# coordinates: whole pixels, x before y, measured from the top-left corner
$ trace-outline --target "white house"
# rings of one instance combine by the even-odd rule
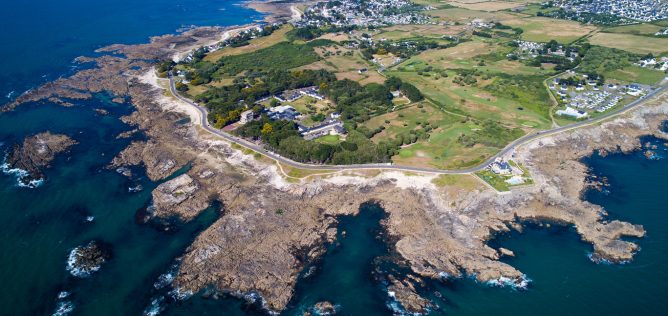
[[[578,119],[584,118],[588,116],[588,113],[585,112],[580,110],[577,110],[571,107],[566,107],[566,109],[564,110],[558,110],[555,114],[562,116],[570,116],[575,118]]]

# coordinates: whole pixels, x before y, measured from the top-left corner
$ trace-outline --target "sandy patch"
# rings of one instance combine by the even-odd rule
[[[155,101],[166,111],[172,111],[188,115],[193,123],[200,126],[201,120],[201,115],[199,111],[192,106],[174,97],[170,93],[169,96],[162,94]],[[138,78],[142,83],[148,84],[159,90],[168,91],[169,83],[169,79],[158,78],[154,68],[153,68]]]

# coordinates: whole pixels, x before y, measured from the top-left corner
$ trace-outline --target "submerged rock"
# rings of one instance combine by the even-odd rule
[[[499,248],[499,254],[503,256],[509,257],[513,257],[515,256],[514,252],[508,249],[504,248],[500,247],[502,248]]]
[[[337,309],[335,305],[328,301],[323,301],[315,304],[313,308],[314,315],[332,315],[336,314]]]
[[[67,135],[53,134],[49,132],[45,132],[29,137],[25,138],[21,145],[15,144],[7,157],[6,162],[3,166],[5,173],[15,173],[19,176],[19,181],[21,185],[34,187],[40,180],[44,179],[43,168],[48,168],[58,154],[68,151],[71,146],[78,143]]]
[[[109,246],[97,241],[90,241],[87,245],[74,248],[69,254],[67,262],[67,269],[73,276],[80,277],[85,277],[97,271],[101,268],[101,265],[111,257],[111,251]]]
[[[425,314],[429,312],[429,309],[433,307],[431,302],[417,294],[415,287],[410,280],[406,279],[402,281],[392,276],[388,276],[391,284],[388,288],[388,295],[393,299],[399,302],[406,312],[413,314]]]

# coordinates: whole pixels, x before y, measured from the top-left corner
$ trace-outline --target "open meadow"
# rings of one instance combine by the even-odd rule
[[[539,42],[548,42],[552,40],[567,44],[575,41],[589,34],[598,28],[588,25],[583,25],[577,22],[565,20],[561,20],[539,17],[530,17],[528,18],[521,18],[505,19],[501,20],[502,23],[513,27],[517,27],[524,30],[522,37],[523,40]]]
[[[657,55],[668,52],[668,38],[658,38],[627,34],[603,33],[596,33],[588,40],[591,44],[614,48],[620,49],[635,53],[642,54],[651,53]]]

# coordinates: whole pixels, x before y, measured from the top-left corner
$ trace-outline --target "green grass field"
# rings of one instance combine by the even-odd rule
[[[455,169],[469,167],[480,163],[498,151],[498,148],[481,145],[466,147],[457,141],[461,134],[470,134],[481,127],[474,122],[458,116],[444,112],[424,101],[422,109],[415,105],[400,110],[375,117],[364,124],[371,129],[384,125],[386,130],[374,136],[373,141],[378,142],[394,138],[398,135],[405,134],[419,130],[427,123],[434,129],[429,132],[429,139],[420,139],[415,143],[404,147],[392,158],[393,162],[403,165],[442,168],[451,168]]]
[[[643,36],[628,34],[606,33],[597,33],[590,38],[589,40],[591,44],[614,48],[620,49],[639,54],[643,54],[652,53],[656,55],[668,52],[668,38],[662,38]]]
[[[489,170],[485,170],[476,173],[477,177],[478,176],[498,191],[503,192],[510,190],[510,186],[506,183],[504,178],[496,174]]]
[[[604,29],[604,32],[625,34],[642,35],[650,35],[650,36],[666,28],[657,25],[646,23],[639,23],[641,24],[626,25],[624,26],[612,27]]]
[[[413,84],[420,89],[425,96],[447,110],[458,114],[467,115],[479,120],[489,119],[502,122],[515,127],[544,129],[550,127],[549,113],[545,111],[531,111],[516,100],[496,96],[477,86],[460,86],[452,82],[454,73],[447,77],[436,78],[435,76],[427,77],[418,75],[417,72],[399,71],[392,71],[388,75],[395,76]]]
[[[639,67],[640,66],[630,66],[623,69],[613,71],[604,73],[604,76],[611,79],[616,79],[621,81],[632,82],[649,85],[653,85],[657,83],[667,76],[664,72],[657,70]]]
[[[339,135],[327,135],[316,139],[316,142],[323,144],[334,145],[336,145],[340,143],[341,141],[341,139]]]

